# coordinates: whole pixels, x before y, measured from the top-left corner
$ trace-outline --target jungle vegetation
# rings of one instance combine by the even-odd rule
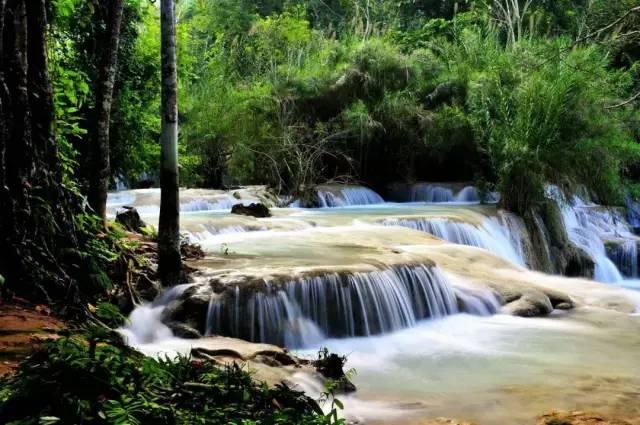
[[[119,186],[146,187],[166,181],[167,192],[177,193],[177,167],[181,186],[220,188],[243,184],[265,184],[279,194],[297,195],[317,184],[334,181],[360,182],[381,191],[391,182],[438,181],[472,181],[485,190],[500,190],[503,207],[521,214],[542,203],[544,183],[586,187],[602,204],[619,205],[625,193],[640,194],[640,1],[634,0],[251,0],[1,0],[0,5],[0,263],[0,297],[17,296],[44,303],[76,318],[92,316],[91,306],[108,299],[137,261],[133,245],[118,227],[105,222],[106,192]],[[21,423],[133,423],[334,423],[304,397],[288,388],[267,389],[253,382],[247,372],[191,363],[190,359],[152,360],[92,331],[49,344],[23,365],[16,376],[1,383],[0,414]],[[174,284],[179,266],[176,200],[167,207],[169,222],[159,236],[173,265],[166,283]],[[179,163],[166,162],[178,136]],[[89,394],[73,386],[77,378],[92,388]],[[32,396],[39,391],[47,392],[34,406]],[[166,166],[159,168],[164,144]],[[228,411],[217,397],[235,407]]]

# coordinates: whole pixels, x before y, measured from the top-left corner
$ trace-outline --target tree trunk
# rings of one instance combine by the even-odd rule
[[[178,153],[177,149],[178,135],[177,77],[175,27],[175,0],[161,0],[161,52],[162,96],[161,165],[160,175],[161,193],[161,199],[158,236],[159,262],[159,272],[163,285],[169,286],[179,283],[181,265],[179,230],[179,195],[178,172]]]
[[[37,291],[40,298],[69,295],[71,288],[70,280],[62,265],[66,261],[65,254],[77,248],[72,216],[75,207],[79,208],[64,191],[62,184],[62,174],[52,127],[54,117],[51,85],[49,80],[46,41],[46,0],[0,0],[0,240],[0,274],[6,278],[5,287],[0,290],[32,295]]]
[[[103,0],[103,12],[107,30],[102,43],[102,54],[98,76],[95,113],[96,121],[94,140],[90,148],[90,167],[88,199],[90,205],[98,216],[106,220],[106,208],[107,194],[110,176],[110,157],[109,134],[110,119],[113,97],[114,86],[117,70],[117,65],[120,31],[123,13],[124,0]]]

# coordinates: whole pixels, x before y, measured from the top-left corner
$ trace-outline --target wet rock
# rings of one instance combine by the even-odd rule
[[[545,291],[545,294],[549,299],[554,309],[567,310],[573,309],[575,306],[575,304],[571,298],[567,295],[563,293],[555,291]]]
[[[252,203],[248,206],[241,204],[237,204],[233,205],[231,212],[233,214],[243,215],[250,216],[258,218],[272,217],[268,207],[261,203]]]
[[[189,339],[197,339],[202,338],[202,334],[197,330],[183,323],[171,322],[166,325],[172,330],[172,331],[175,336],[180,338]]]
[[[198,285],[186,289],[182,295],[167,306],[163,312],[162,320],[165,324],[178,323],[183,324],[202,333],[206,327],[206,318],[208,306],[212,295],[212,289],[207,285]]]
[[[570,412],[562,411],[555,411],[542,415],[538,420],[537,425],[632,425],[632,423],[625,420],[609,418],[606,417],[597,413],[577,411]]]
[[[549,314],[553,311],[553,306],[549,298],[544,293],[537,291],[529,291],[524,293],[518,298],[510,302],[503,307],[503,311],[508,314],[523,317],[534,317],[545,316]]]
[[[115,221],[120,224],[128,230],[132,232],[141,233],[142,228],[146,227],[146,223],[141,219],[139,214],[136,208],[129,206],[125,206],[117,212]]]
[[[540,209],[524,216],[527,230],[531,236],[532,246],[532,253],[534,257],[531,261],[532,268],[549,273],[560,274],[573,277],[593,277],[595,266],[593,259],[585,252],[570,241],[562,218],[562,213],[559,207],[554,201],[545,201]]]
[[[560,266],[565,276],[574,277],[592,277],[595,269],[595,264],[592,258],[583,250],[570,243],[562,254],[561,259]]]
[[[629,276],[633,277],[637,272],[637,264],[640,263],[640,250],[638,246],[638,240],[631,241],[628,239],[614,239],[612,240],[605,241],[605,246],[607,257],[613,261],[616,266],[624,276]],[[634,250],[629,246],[627,246],[627,243],[632,243],[636,245]]]
[[[325,351],[320,353],[319,358],[312,363],[318,373],[320,373],[323,377],[334,382],[338,393],[348,393],[356,391],[356,387],[348,378],[345,373],[343,368],[346,361],[346,357]]]

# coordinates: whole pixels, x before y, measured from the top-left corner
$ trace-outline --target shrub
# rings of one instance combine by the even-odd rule
[[[328,424],[342,424],[340,420],[324,415],[316,403],[302,393],[280,384],[273,388],[254,382],[247,372],[235,364],[224,367],[186,357],[156,360],[143,355],[104,334],[97,336],[95,331],[88,341],[78,336],[70,336],[48,344],[25,361],[16,374],[0,381],[0,415],[7,424],[171,424]]]

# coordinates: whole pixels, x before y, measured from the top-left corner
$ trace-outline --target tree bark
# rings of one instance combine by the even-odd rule
[[[161,101],[162,105],[161,154],[161,168],[160,172],[161,198],[158,239],[159,259],[159,272],[163,285],[168,286],[178,284],[180,277],[181,264],[179,230],[179,194],[178,171],[178,151],[177,147],[178,139],[177,71],[176,56],[175,0],[161,0],[161,70],[162,76]]]
[[[51,295],[62,298],[70,293],[71,283],[61,264],[65,262],[65,254],[77,248],[72,216],[75,205],[62,187],[62,173],[52,127],[54,118],[52,91],[48,73],[48,64],[46,44],[46,0],[0,0],[0,239],[0,272],[6,279],[5,287],[0,290],[32,295],[46,299]]]
[[[89,183],[88,200],[95,213],[104,220],[106,219],[106,205],[109,182],[111,172],[110,167],[110,147],[109,136],[110,118],[113,100],[113,94],[117,68],[119,41],[124,5],[123,0],[103,0],[103,12],[107,26],[107,30],[102,43],[102,54],[98,77],[95,112],[96,122],[94,141],[90,148],[91,172],[89,176]]]

